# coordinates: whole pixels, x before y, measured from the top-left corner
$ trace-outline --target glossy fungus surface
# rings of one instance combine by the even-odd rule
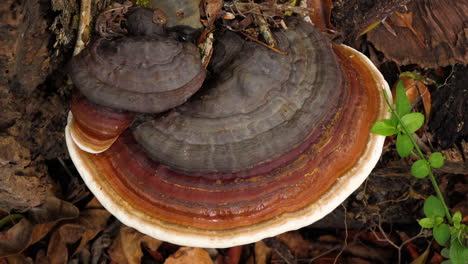
[[[196,46],[188,42],[179,42],[174,35],[169,34],[163,26],[152,22],[153,12],[148,9],[139,8],[131,11],[127,21],[129,36],[113,39],[99,38],[78,55],[72,58],[69,67],[70,76],[79,91],[74,97],[71,109],[75,116],[71,135],[80,148],[92,153],[99,153],[105,150],[116,140],[117,136],[129,126],[133,119],[135,113],[160,113],[183,103],[200,88],[205,78],[205,70],[201,65],[200,56]]]
[[[371,124],[387,115],[381,91],[388,88],[381,75],[367,58],[350,48],[343,46],[334,46],[308,23],[290,20],[287,30],[275,32],[278,48],[288,53],[284,56],[259,45],[228,34],[221,38],[213,59],[214,75],[195,96],[186,103],[154,119],[136,122],[118,138],[107,151],[97,155],[79,149],[70,136],[72,127],[66,126],[67,144],[76,167],[89,187],[104,206],[124,223],[156,238],[178,244],[202,247],[226,247],[249,243],[308,225],[329,213],[363,182],[375,165],[380,155],[384,138],[370,133]],[[141,73],[141,78],[152,76]],[[136,78],[139,83],[147,80]]]
[[[134,129],[135,138],[154,159],[178,171],[204,173],[219,173],[213,177],[222,179],[230,176],[225,174],[237,173],[249,175],[256,174],[260,168],[264,173],[290,162],[307,149],[311,142],[318,141],[323,129],[342,113],[346,98],[350,95],[348,90],[342,88],[345,84],[341,69],[328,42],[307,24],[301,23],[292,30],[276,33],[279,49],[288,51],[288,57],[264,48],[253,42],[245,42],[237,53],[232,54],[233,60],[218,66],[224,68],[199,96],[164,117],[140,125]],[[256,169],[254,173],[247,172],[252,169]]]
[[[91,46],[72,59],[70,69],[70,75],[77,88],[91,101],[97,104],[113,108],[131,111],[152,113],[165,111],[183,103],[200,88],[205,76],[205,71],[202,67],[196,46],[190,43],[179,42],[172,38],[165,36],[159,37],[135,36],[110,40],[101,38],[92,43]]]

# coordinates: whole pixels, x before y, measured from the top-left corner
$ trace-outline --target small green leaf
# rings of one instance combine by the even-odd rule
[[[440,253],[444,258],[449,258],[449,249],[447,248],[443,248]]]
[[[371,132],[377,134],[385,136],[390,136],[396,134],[397,132],[396,128],[393,126],[391,120],[387,119],[383,120],[381,120],[376,122],[371,129]]]
[[[396,110],[397,114],[401,117],[411,112],[411,105],[410,101],[406,95],[405,89],[404,88],[403,81],[400,80],[397,85],[396,94]]]
[[[397,137],[396,146],[397,151],[400,157],[403,158],[407,157],[410,154],[414,147],[410,139],[410,135],[400,133]]]
[[[452,218],[454,225],[455,228],[460,228],[460,224],[462,219],[462,215],[460,211],[457,211],[453,216]]]
[[[430,168],[428,164],[425,160],[418,160],[412,165],[411,169],[411,173],[414,177],[419,178],[424,178],[429,174]]]
[[[434,238],[439,244],[445,246],[450,237],[450,229],[448,225],[446,224],[440,224],[439,226],[435,226],[433,230],[433,234]]]
[[[136,5],[143,7],[149,7],[149,0],[137,0],[136,3]]]
[[[444,222],[444,218],[445,217],[437,216],[435,218],[435,226],[438,226]]]
[[[410,113],[401,117],[401,121],[405,126],[408,130],[408,133],[412,133],[416,132],[419,128],[421,128],[424,123],[424,115],[420,113]]]
[[[464,248],[456,238],[455,240],[452,236],[450,247],[449,256],[450,254],[450,259],[453,264],[467,264],[464,262],[468,257],[468,248]]]
[[[297,5],[297,1],[295,0],[294,0],[288,5],[291,6],[296,6]],[[292,12],[290,11],[286,11],[284,14],[287,16],[291,16],[292,14]]]
[[[401,79],[401,77],[407,77],[424,82],[424,83],[428,82],[428,78],[427,78],[424,76],[423,75],[406,71],[408,72],[404,72],[399,75]]]
[[[418,79],[416,78],[420,75],[416,75],[416,74],[412,72],[407,71],[405,72],[400,73],[400,75],[398,76],[403,77],[408,77],[412,79]]]
[[[439,152],[435,152],[433,153],[432,153],[428,160],[431,166],[431,167],[435,168],[439,168],[443,166],[444,164],[445,157]]]
[[[434,226],[434,219],[432,218],[424,218],[418,221],[418,222],[421,227],[426,228],[433,228]]]
[[[427,217],[431,217],[434,218],[438,216],[443,218],[445,214],[443,205],[441,201],[436,197],[433,195],[431,195],[425,200],[423,209],[424,213]]]
[[[395,127],[397,127],[398,123],[398,119],[396,115],[393,113],[392,112],[391,117],[390,121],[391,119],[391,124]]]

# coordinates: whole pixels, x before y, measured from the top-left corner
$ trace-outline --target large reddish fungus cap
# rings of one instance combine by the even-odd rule
[[[288,25],[289,29],[275,33],[279,48],[288,54],[278,54],[255,43],[245,41],[229,34],[221,37],[213,59],[215,77],[202,90],[186,103],[155,119],[137,122],[124,132],[107,151],[97,155],[79,149],[70,136],[71,126],[66,127],[67,145],[76,167],[91,190],[107,209],[124,223],[156,238],[178,244],[202,247],[226,247],[249,243],[308,225],[328,214],[363,182],[377,162],[381,153],[384,137],[369,133],[372,123],[388,115],[381,90],[389,88],[382,76],[365,56],[346,46],[333,46],[309,24],[291,20]],[[151,76],[141,72],[141,78]]]

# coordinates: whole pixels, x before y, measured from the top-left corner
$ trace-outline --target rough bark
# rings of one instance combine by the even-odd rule
[[[463,0],[447,0],[443,1],[433,0],[414,0],[407,5],[408,10],[400,14],[394,14],[388,17],[386,21],[387,27],[381,25],[368,33],[368,40],[374,44],[377,49],[384,53],[386,57],[402,65],[414,63],[424,67],[433,68],[458,63],[468,63],[468,37],[467,33],[468,17],[468,2]]]
[[[6,0],[0,3],[0,103],[0,151],[0,209],[5,211],[22,210],[41,204],[44,200],[48,192],[52,187],[43,158],[55,158],[63,155],[64,149],[62,128],[65,120],[64,114],[65,100],[56,93],[50,91],[52,84],[45,81],[56,66],[56,62],[51,55],[53,50],[48,46],[54,37],[48,28],[50,23],[47,18],[50,7],[46,1],[27,0],[23,1]]]

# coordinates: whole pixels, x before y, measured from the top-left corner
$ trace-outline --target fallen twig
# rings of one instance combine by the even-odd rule
[[[258,25],[260,33],[261,33],[268,45],[272,47],[276,47],[277,43],[273,36],[268,24],[263,16],[255,14],[254,17],[257,25]]]
[[[263,11],[277,11],[290,12],[298,14],[302,16],[308,16],[309,13],[315,9],[311,8],[306,8],[298,6],[293,6],[282,4],[276,4],[272,5],[268,4],[252,3],[243,3],[236,0],[231,2],[225,2],[223,7],[233,10],[237,10],[240,14],[247,13],[255,11],[255,9]]]
[[[75,46],[75,48],[73,54],[74,56],[80,53],[85,47],[90,38],[90,33],[91,11],[91,0],[81,0],[80,13],[79,25],[78,30],[77,40]]]
[[[400,264],[401,262],[401,249],[408,243],[409,243],[417,238],[425,236],[424,235],[424,230],[421,228],[420,232],[416,235],[407,240],[403,241],[400,245],[400,246],[397,245],[388,237],[383,229],[380,224],[380,216],[379,219],[379,224],[375,226],[379,229],[379,233],[384,237],[382,238],[378,235],[377,234],[374,229],[371,228],[370,230],[374,235],[377,240],[377,241],[386,242],[388,243],[398,251],[398,262],[396,263]]]
[[[287,52],[284,52],[273,47],[268,45],[269,44],[264,43],[253,37],[241,31],[239,31],[241,34],[250,39],[270,49],[278,53],[283,55],[287,55]]]

